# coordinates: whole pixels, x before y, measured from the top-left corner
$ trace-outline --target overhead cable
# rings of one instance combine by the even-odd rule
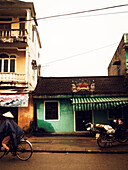
[[[74,13],[61,14],[44,17],[38,18],[37,19],[35,18],[28,20],[21,21],[9,22],[12,23],[20,23],[26,21],[31,21],[36,19],[37,20],[43,20],[53,18],[55,18],[67,16],[76,15],[85,13],[89,13],[99,11],[103,11],[104,10],[117,8],[124,7],[128,6],[128,4],[122,4],[124,5],[119,5],[107,7],[95,9],[83,11],[73,12]],[[106,14],[96,14],[99,15],[108,15]],[[116,15],[116,13],[124,13],[122,12],[115,12]],[[109,13],[112,14],[115,14],[114,13]],[[126,10],[125,13],[127,12]]]
[[[110,9],[123,7],[128,6],[128,4],[125,4],[121,5],[113,6],[101,8],[89,10],[76,12],[64,14],[60,14],[46,17],[38,18],[37,20],[47,19],[59,17],[68,16],[72,15],[76,15],[84,13],[88,13],[98,11]]]
[[[69,59],[79,56],[87,54],[95,51],[100,50],[104,48],[106,48],[114,45],[118,43],[117,42],[115,43],[101,47],[87,51],[79,54],[77,54],[67,57],[56,60],[51,61],[46,63],[45,62],[43,67],[53,63],[58,62]]]

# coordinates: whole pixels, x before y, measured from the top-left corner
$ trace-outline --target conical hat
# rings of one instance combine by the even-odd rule
[[[15,118],[14,117],[10,111],[5,113],[2,115],[5,117],[11,118]]]

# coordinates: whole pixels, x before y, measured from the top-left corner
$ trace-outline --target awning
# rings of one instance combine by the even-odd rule
[[[28,94],[16,94],[14,95],[0,95],[0,106],[3,107],[28,107],[28,97],[29,99]]]
[[[98,110],[113,109],[113,108],[125,106],[127,103],[128,105],[128,97],[89,97],[85,98],[81,97],[74,97],[73,99],[72,97],[73,110],[75,111],[79,111],[94,110]]]

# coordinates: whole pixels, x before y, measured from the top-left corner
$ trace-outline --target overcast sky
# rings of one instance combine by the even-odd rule
[[[55,17],[48,19],[44,19],[38,20],[38,29],[42,45],[41,53],[42,76],[53,76],[51,77],[60,76],[58,77],[67,76],[107,76],[107,68],[115,52],[124,33],[128,33],[128,20],[127,22],[128,14],[128,6],[125,7],[115,8],[93,12],[79,14],[75,15],[71,15],[62,17]],[[34,2],[36,13],[37,19],[45,17],[78,12],[91,10],[120,5],[128,4],[128,0],[63,0],[23,0],[25,1]]]

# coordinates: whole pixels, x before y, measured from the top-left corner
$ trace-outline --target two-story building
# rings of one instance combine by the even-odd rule
[[[7,111],[11,111],[15,117],[15,119],[21,127],[25,130],[29,128],[31,123],[33,120],[33,102],[31,93],[32,93],[36,86],[39,74],[40,74],[40,56],[39,49],[41,48],[41,44],[37,28],[38,24],[37,23],[36,14],[33,2],[25,2],[17,0],[0,0],[0,115]]]

